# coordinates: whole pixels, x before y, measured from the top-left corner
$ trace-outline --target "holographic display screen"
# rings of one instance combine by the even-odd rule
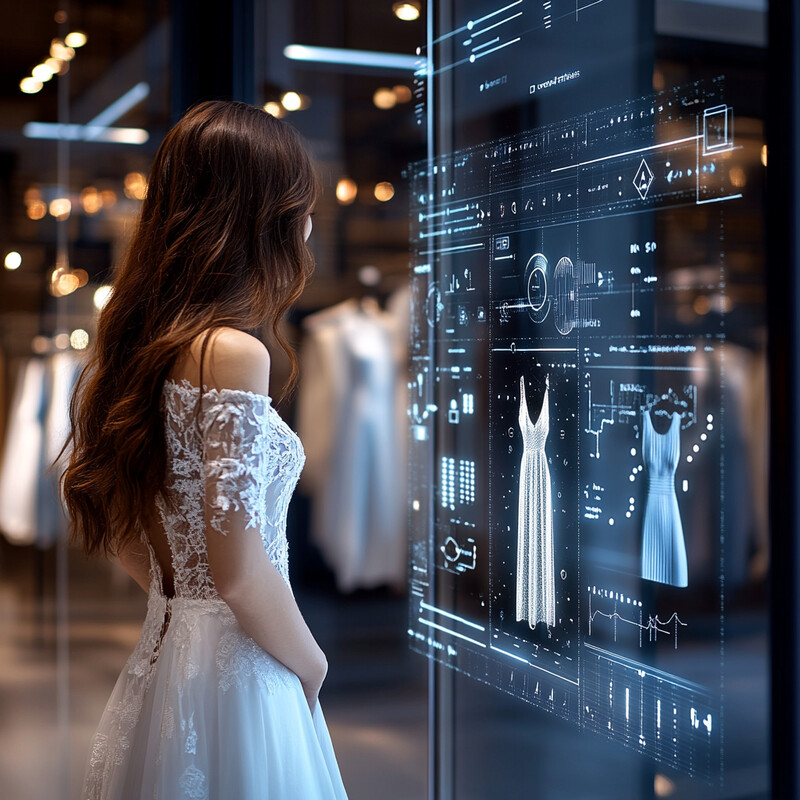
[[[645,4],[612,0],[591,3],[522,1],[513,3],[457,2],[450,27],[430,45],[432,75],[419,73],[418,82],[434,92],[437,139],[454,145],[410,169],[413,258],[412,370],[410,378],[410,641],[419,652],[701,781],[718,782],[722,776],[724,615],[726,564],[723,463],[726,426],[726,209],[743,197],[730,168],[737,147],[735,110],[727,103],[724,76],[654,91]],[[691,655],[711,651],[714,666]]]

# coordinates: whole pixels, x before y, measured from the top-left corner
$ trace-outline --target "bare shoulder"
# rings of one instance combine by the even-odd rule
[[[262,342],[249,334],[233,328],[224,327],[213,330],[209,336],[203,366],[203,381],[208,387],[220,389],[226,388],[242,390],[269,395],[270,357],[269,352]],[[199,367],[202,344],[205,334],[201,334],[192,344],[191,348],[193,359]]]

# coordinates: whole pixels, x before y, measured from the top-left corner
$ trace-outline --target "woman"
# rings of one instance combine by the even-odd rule
[[[99,321],[95,345],[72,402],[72,452],[61,484],[76,536],[88,553],[114,554],[148,594],[148,610],[140,641],[120,676],[92,742],[83,799],[110,798],[324,800],[346,797],[317,697],[328,667],[325,658],[302,618],[289,585],[285,526],[287,507],[304,459],[301,443],[270,405],[268,350],[248,332],[268,322],[296,369],[296,362],[278,327],[281,316],[302,290],[313,263],[306,245],[318,186],[312,166],[294,130],[255,107],[236,102],[206,102],[190,110],[169,133],[156,154],[138,227]]]

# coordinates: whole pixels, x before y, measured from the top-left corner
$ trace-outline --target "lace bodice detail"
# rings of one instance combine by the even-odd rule
[[[175,596],[193,599],[218,599],[209,568],[206,545],[206,534],[257,531],[271,561],[288,584],[288,547],[286,537],[286,519],[289,503],[305,459],[300,440],[276,412],[267,396],[242,390],[205,388],[199,417],[196,410],[201,390],[184,379],[178,382],[167,379],[163,385],[162,410],[166,433],[167,475],[165,490],[157,499],[158,510],[172,553]]]

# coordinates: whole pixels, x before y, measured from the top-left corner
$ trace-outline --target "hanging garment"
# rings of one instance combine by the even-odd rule
[[[210,571],[206,547],[206,525],[225,535],[259,535],[271,561],[288,585],[287,508],[305,458],[300,441],[272,407],[270,397],[246,391],[207,389],[203,396],[199,425],[195,424],[199,389],[188,382],[166,380],[162,396],[167,448],[167,487],[156,503],[171,553],[175,596],[169,599],[163,595],[161,569],[145,535],[151,563],[148,609],[140,641],[120,676],[93,739],[82,798],[86,800],[173,800],[264,800],[343,800],[347,799],[319,702],[311,714],[298,677],[256,644],[244,631],[216,590]]]
[[[545,445],[549,430],[549,384],[545,391],[542,407],[535,425],[531,422],[526,401],[524,377],[520,377],[520,392],[519,423],[524,447],[520,469],[518,519],[516,610],[516,621],[526,620],[531,628],[543,621],[548,627],[556,625],[553,524],[550,477],[545,450]]]
[[[43,423],[45,396],[45,364],[40,358],[30,358],[20,364],[13,396],[0,474],[0,529],[10,542],[21,545],[33,544],[36,540],[37,526],[37,508],[43,460]]]
[[[406,578],[405,485],[406,453],[399,441],[396,404],[399,398],[394,323],[377,306],[348,301],[307,319],[308,340],[304,346],[303,377],[300,392],[298,426],[312,465],[310,480],[303,484],[313,493],[312,538],[335,575],[338,587],[344,592],[390,584],[400,586]]]
[[[683,531],[674,483],[680,452],[680,414],[673,412],[669,429],[663,435],[656,433],[648,410],[643,413],[642,438],[642,454],[650,478],[644,520],[642,555],[642,578],[679,587],[686,587],[688,583],[687,558]]]
[[[43,548],[53,545],[58,537],[67,534],[67,518],[59,494],[59,480],[70,454],[66,451],[58,465],[54,463],[67,439],[70,427],[69,416],[69,405],[81,364],[80,356],[74,351],[69,350],[51,355],[46,361],[43,431],[44,435],[36,530],[36,545]]]

